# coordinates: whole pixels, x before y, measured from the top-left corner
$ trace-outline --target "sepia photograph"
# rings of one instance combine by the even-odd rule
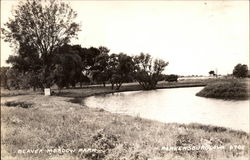
[[[0,48],[1,52],[0,80],[1,84],[0,100],[1,108],[1,160],[7,160],[249,160],[250,152],[249,108],[250,92],[249,41],[249,0],[243,0],[98,0],[1,0],[0,28],[1,36]]]

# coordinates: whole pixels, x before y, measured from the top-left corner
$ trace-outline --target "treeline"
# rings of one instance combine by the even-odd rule
[[[88,48],[84,48],[79,45],[70,45],[66,44],[61,47],[56,48],[44,64],[41,57],[37,53],[36,49],[29,46],[20,46],[17,55],[8,57],[7,63],[13,64],[11,68],[7,67],[1,67],[1,85],[8,89],[24,89],[33,88],[34,90],[38,89],[42,89],[48,86],[57,85],[59,89],[66,87],[76,87],[77,83],[81,88],[83,84],[102,84],[111,83],[112,89],[120,90],[121,85],[125,82],[129,82],[138,81],[141,86],[145,89],[154,89],[158,81],[163,79],[162,71],[169,63],[159,59],[154,59],[148,54],[141,53],[141,55],[131,56],[124,53],[114,54],[116,53],[109,54],[110,50],[106,47],[101,46],[98,48],[92,47]]]
[[[141,53],[140,55],[130,56],[124,53],[114,54],[109,53],[109,48],[100,46],[99,48],[92,47],[88,48],[84,48],[79,45],[69,45],[72,39],[77,38],[79,30],[81,32],[80,24],[75,21],[77,14],[69,5],[62,1],[26,0],[19,3],[12,11],[12,16],[1,30],[4,41],[8,42],[18,50],[15,55],[8,58],[7,63],[11,64],[12,68],[5,68],[1,69],[1,78],[5,87],[11,89],[21,89],[32,88],[35,90],[38,88],[42,89],[52,87],[55,83],[59,89],[66,87],[74,87],[79,83],[81,87],[85,83],[101,83],[105,86],[106,83],[112,83],[112,89],[119,89],[124,82],[138,81],[144,89],[154,89],[157,83],[162,77],[162,72],[169,63],[159,59],[154,59],[148,54]]]

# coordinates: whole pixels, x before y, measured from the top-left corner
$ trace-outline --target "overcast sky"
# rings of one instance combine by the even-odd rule
[[[79,40],[73,40],[71,44],[79,44],[83,47],[88,47],[92,46],[97,47],[101,45],[108,47],[112,53],[118,53],[122,52],[132,55],[139,54],[140,52],[149,53],[154,57],[164,59],[170,63],[167,67],[165,73],[170,74],[172,73],[182,75],[207,75],[210,70],[218,70],[218,74],[224,74],[231,73],[234,66],[238,63],[243,63],[249,65],[249,3],[247,0],[243,1],[213,1],[211,0],[189,1],[97,1],[67,1],[78,14],[76,21],[81,23],[82,30],[79,34]],[[6,22],[11,15],[11,11],[12,5],[18,4],[15,0],[1,0],[1,25]],[[9,55],[15,53],[9,48],[9,44],[1,41],[1,66],[6,66],[5,62]]]

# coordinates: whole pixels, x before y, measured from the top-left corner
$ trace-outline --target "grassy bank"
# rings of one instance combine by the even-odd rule
[[[81,88],[79,87],[66,89],[62,89],[60,93],[59,92],[57,88],[58,87],[52,87],[52,90],[56,96],[70,97],[81,98],[94,95],[100,94],[104,94],[117,92],[134,91],[142,90],[143,88],[136,82],[132,83],[125,83],[121,86],[120,90],[113,90],[111,89],[111,85],[109,83],[105,88],[101,85],[88,85]],[[178,82],[169,82],[163,81],[159,82],[156,88],[157,89],[172,88],[189,87],[193,87],[204,86],[209,83],[215,80],[213,79],[207,79],[201,80],[203,79],[191,80],[187,80],[189,79],[185,80],[182,80]],[[43,95],[42,91],[32,92],[34,91],[28,90],[21,90],[15,91],[17,90],[12,91],[8,90],[1,90],[1,96],[4,97],[8,97],[22,95]]]
[[[245,132],[231,130],[226,128],[196,124],[192,124],[186,125],[173,123],[167,124],[140,118],[110,113],[100,109],[92,109],[75,103],[71,103],[72,98],[66,97],[58,97],[54,96],[48,97],[40,95],[19,95],[21,96],[2,97],[1,108],[1,144],[2,150],[1,159],[12,159],[42,159],[87,159],[91,160],[104,159],[108,159],[112,160],[119,159],[139,160],[154,159],[168,159],[248,159],[249,147],[249,134]],[[170,147],[205,146],[209,147],[218,146],[224,146],[224,149],[187,151],[167,151],[165,148]],[[72,149],[76,149],[75,153],[59,153],[59,151],[52,153],[47,153],[48,149],[59,149],[57,148]],[[44,151],[40,153],[18,153],[19,148],[24,152],[34,149],[43,149]],[[245,148],[232,148],[232,145],[240,145]],[[84,149],[92,149],[85,152]]]
[[[217,82],[213,82],[209,84],[196,94],[198,96],[212,98],[224,99],[229,100],[245,100],[249,98],[249,90],[247,82],[247,80],[241,80],[234,79],[230,80],[222,80]]]
[[[94,86],[88,86],[83,88],[65,89],[60,92],[60,93],[56,90],[54,90],[56,95],[59,96],[69,97],[80,98],[86,97],[94,95],[106,94],[111,93],[117,92],[136,91],[143,90],[143,88],[136,82],[134,83],[127,83],[123,84],[119,90],[113,90],[112,91],[111,86],[107,85],[109,86],[104,87],[100,85]],[[156,89],[174,88],[193,87],[197,87],[204,86],[210,82],[215,81],[211,79],[209,80],[185,80],[177,82],[171,82],[171,83],[164,81],[159,82],[157,86],[156,85]]]

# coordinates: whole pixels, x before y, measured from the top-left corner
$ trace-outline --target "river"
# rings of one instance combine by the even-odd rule
[[[239,101],[228,101],[216,99],[199,97],[194,95],[204,87],[192,87],[190,88],[159,89],[158,90],[125,92],[110,94],[99,96],[95,96],[89,97],[84,100],[85,105],[89,107],[96,108],[102,108],[113,113],[118,113],[135,116],[139,116],[141,117],[168,123],[170,122],[185,123],[197,123],[213,125],[231,128],[234,129],[249,132],[249,100]]]

